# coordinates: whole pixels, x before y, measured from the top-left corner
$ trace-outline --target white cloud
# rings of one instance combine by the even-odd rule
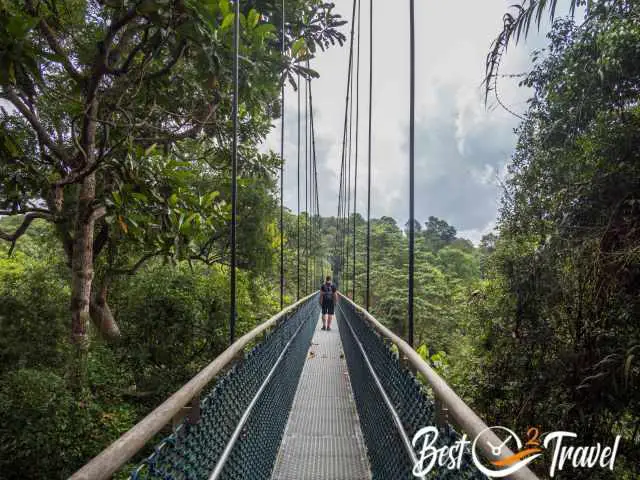
[[[460,232],[475,238],[494,227],[500,192],[496,177],[502,175],[515,142],[513,130],[519,120],[500,108],[486,110],[481,86],[485,59],[491,42],[502,26],[502,16],[512,2],[501,0],[460,0],[456,2],[416,2],[416,118],[416,217],[423,222],[431,214],[451,222]],[[374,2],[374,58],[372,176],[372,216],[392,216],[403,226],[408,216],[408,181],[409,63],[408,2]],[[321,214],[336,215],[347,75],[348,50],[347,46],[321,53],[311,66],[320,72],[321,78],[313,82],[314,105],[318,158]],[[369,35],[368,28],[369,2],[362,2],[363,23],[361,44],[358,211],[366,214],[368,82]],[[296,211],[297,147],[297,96],[291,89],[287,90],[285,204]],[[530,69],[529,50],[543,44],[539,35],[529,40],[528,45],[510,49],[502,68],[503,73],[518,73]],[[517,87],[517,80],[505,79],[500,82],[501,99],[518,113],[525,109],[528,92]],[[337,10],[348,18],[352,7],[351,0],[337,0]],[[278,127],[266,142],[268,147],[279,151],[280,134]]]
[[[478,246],[483,236],[494,231],[496,225],[496,221],[490,221],[484,228],[480,229],[463,230],[458,232],[457,236],[461,238],[465,238],[473,242],[477,246]]]

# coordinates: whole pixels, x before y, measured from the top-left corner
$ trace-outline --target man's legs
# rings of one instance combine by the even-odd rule
[[[327,318],[327,330],[330,330],[331,324],[333,318],[334,312],[334,306],[335,305],[331,304],[328,309],[327,312],[328,313]]]
[[[328,311],[327,306],[325,302],[322,302],[321,306],[322,316],[322,330],[324,330],[326,329],[327,317],[327,313]]]

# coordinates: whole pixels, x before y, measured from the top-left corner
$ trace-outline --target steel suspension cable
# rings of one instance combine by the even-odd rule
[[[308,153],[309,138],[308,131],[308,87],[309,81],[305,79],[305,225],[304,223],[305,231],[305,287],[304,294],[307,295],[309,286],[308,283],[308,269],[309,265],[308,261],[309,255],[309,248],[308,225],[309,216],[308,203],[308,180],[309,176],[308,171],[309,158]]]
[[[340,288],[342,288],[342,283],[344,268],[344,216],[346,197],[346,149],[344,149],[342,157],[341,166],[340,195],[338,221],[338,250],[340,282]],[[346,129],[345,131],[345,139],[346,137]]]
[[[313,180],[314,184],[315,198],[317,221],[317,232],[319,236],[321,232],[319,200],[318,179],[317,163],[316,158],[315,133],[314,121],[313,106],[313,102],[312,89],[310,84],[309,93],[310,117],[311,128],[312,150],[313,154],[312,155],[313,160],[314,178]],[[319,270],[321,273],[322,269],[322,265],[321,263]],[[323,281],[320,279],[320,283]]]
[[[280,176],[280,221],[279,225],[280,229],[280,310],[284,310],[284,197],[284,150],[285,128],[285,80],[283,79],[281,90],[281,140],[280,151],[281,155]],[[285,0],[282,0],[282,38],[281,53],[284,58],[285,52],[285,44],[286,40],[285,33]]]
[[[344,163],[345,158],[343,153],[341,160],[339,188],[338,211],[336,218],[336,228],[335,251],[334,255],[337,262],[337,272],[333,272],[335,277],[341,270],[342,260],[342,212],[344,200]]]
[[[344,204],[346,200],[347,190],[345,169],[347,160],[347,155],[346,151],[347,147],[348,128],[350,97],[350,92],[352,79],[352,75],[354,34],[354,23],[356,12],[356,1],[353,1],[352,15],[348,69],[347,85],[345,99],[345,112],[343,132],[342,152],[342,156],[340,180],[340,190],[337,223],[339,225],[337,229],[337,250],[340,254],[339,259],[340,273],[342,274],[344,262],[344,256],[345,222],[342,217],[347,209]]]
[[[371,214],[371,201],[372,153],[371,149],[372,143],[372,103],[373,81],[373,0],[370,0],[370,32],[369,85],[369,106],[368,129],[368,182],[367,205],[367,211],[366,264],[366,296],[365,307],[368,312],[370,306],[370,260]]]
[[[344,200],[344,151],[344,147],[341,157],[341,162],[339,184],[338,210],[336,218],[336,235],[334,249],[334,256],[338,266],[337,268],[337,272],[334,272],[334,276],[339,272],[342,259],[341,256],[342,252],[341,247],[342,221],[342,212]]]
[[[233,64],[233,103],[232,107],[233,127],[232,158],[232,170],[231,201],[232,207],[231,230],[231,254],[230,289],[230,328],[229,332],[231,344],[235,341],[236,305],[236,233],[237,211],[237,168],[238,146],[238,108],[239,82],[238,78],[239,42],[239,31],[240,27],[239,16],[239,0],[235,0],[235,12],[233,38],[234,49]]]
[[[344,261],[344,216],[346,193],[346,154],[343,152],[341,167],[341,180],[340,184],[341,188],[341,198],[339,214],[339,244],[338,244],[340,263],[340,279],[342,282],[342,277]]]
[[[349,136],[348,140],[349,144],[348,151],[347,174],[347,201],[345,215],[345,229],[346,233],[345,238],[345,285],[344,291],[348,292],[349,255],[350,246],[349,241],[350,225],[349,218],[351,206],[351,164],[353,140],[353,93],[354,89],[353,72],[354,66],[352,61],[352,80],[350,84],[349,120]],[[356,20],[354,14],[354,30]],[[355,5],[356,0],[354,0]]]
[[[311,138],[312,135],[310,117],[309,120],[309,140],[308,151],[309,159],[308,163],[309,173],[308,179],[309,191],[309,210],[308,219],[310,232],[309,235],[309,251],[308,255],[311,263],[310,270],[310,289],[314,288],[313,287],[315,276],[315,263],[314,259],[315,253],[314,242],[315,226],[314,209],[313,176],[312,149]],[[308,101],[311,84],[310,80],[308,78],[307,97],[307,101]],[[307,68],[309,68],[309,63],[307,63]]]
[[[297,294],[296,299],[300,300],[300,212],[300,168],[301,154],[300,150],[301,146],[301,113],[300,82],[300,75],[298,72],[297,79],[297,97],[298,101],[297,112],[297,187],[297,264]]]
[[[310,139],[309,146],[309,164],[311,168],[311,172],[309,176],[311,215],[310,221],[311,227],[310,240],[309,245],[311,249],[310,256],[312,260],[311,279],[311,289],[315,289],[314,285],[316,282],[316,271],[317,263],[316,259],[317,255],[317,235],[318,235],[316,211],[315,192],[316,185],[314,181],[315,175],[315,163],[313,145],[314,145],[313,134],[314,136],[311,114],[311,79],[307,79],[308,84],[307,93],[308,91],[309,114],[309,135]],[[307,68],[310,68],[309,61],[307,61]]]
[[[357,19],[358,26],[357,35],[357,49],[356,72],[356,122],[354,170],[354,187],[353,210],[353,232],[352,241],[353,245],[352,250],[353,259],[352,264],[352,298],[355,303],[356,299],[356,237],[357,193],[358,159],[359,118],[359,109],[360,61],[360,47],[361,25],[361,4],[360,0],[354,0],[358,2]]]
[[[414,164],[415,118],[415,33],[414,0],[410,0],[410,149],[410,170],[409,174],[410,190],[409,246],[408,313],[408,343],[413,349],[414,341],[414,270],[415,220],[414,202],[415,192]]]

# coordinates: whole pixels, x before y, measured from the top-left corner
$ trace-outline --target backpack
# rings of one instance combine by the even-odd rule
[[[335,287],[334,288],[333,284],[328,284],[328,286],[325,282],[321,287],[321,291],[323,292],[323,302],[332,302],[333,300],[333,295]]]

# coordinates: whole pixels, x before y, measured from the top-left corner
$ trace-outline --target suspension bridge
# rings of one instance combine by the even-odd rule
[[[179,390],[135,426],[70,477],[74,480],[100,480],[127,475],[132,479],[272,479],[277,480],[450,478],[455,479],[485,479],[468,450],[461,455],[457,468],[436,468],[424,477],[414,467],[421,462],[420,446],[411,444],[416,433],[425,426],[436,426],[438,434],[435,448],[451,447],[465,435],[472,440],[484,432],[477,452],[486,459],[499,460],[514,455],[506,446],[497,455],[492,445],[505,445],[413,348],[413,250],[414,234],[413,169],[415,64],[413,0],[410,0],[411,66],[409,272],[408,339],[400,338],[369,313],[372,103],[373,71],[373,4],[370,11],[369,106],[367,224],[364,307],[356,304],[356,202],[357,198],[360,61],[360,0],[353,2],[337,222],[332,269],[342,288],[336,308],[336,329],[321,331],[319,296],[310,286],[321,277],[323,268],[316,259],[301,261],[301,242],[308,253],[310,243],[319,233],[319,204],[311,80],[298,78],[298,132],[297,303],[284,307],[283,169],[280,173],[280,297],[281,311],[236,340],[236,214],[237,192],[239,2],[235,1],[234,122],[231,252],[230,346]],[[538,477],[525,467],[507,477],[519,480],[532,480]],[[301,197],[304,190],[306,218],[301,235]],[[305,184],[301,189],[301,161],[304,156]],[[283,49],[286,2],[282,0]],[[281,132],[281,154],[284,159],[284,117]],[[304,123],[302,119],[302,84],[304,88]],[[300,146],[304,124],[304,153]],[[346,242],[350,232],[353,243]]]
[[[411,473],[420,452],[411,445],[411,438],[424,426],[437,425],[439,433],[436,447],[451,446],[465,433],[472,439],[488,427],[410,346],[350,299],[341,297],[336,311],[337,329],[322,331],[319,327],[319,302],[315,292],[293,304],[239,339],[189,382],[129,431],[72,476],[72,480],[107,479],[124,466],[169,424],[172,432],[152,449],[152,453],[130,471],[130,479],[401,479],[420,478]],[[486,479],[474,466],[470,455],[464,454],[459,470],[438,469],[436,475],[423,478]],[[516,479],[536,479],[531,472],[524,468],[508,477]],[[487,444],[481,443],[478,450],[488,458],[495,454]],[[485,438],[495,446],[503,442],[489,432]],[[513,454],[505,447],[501,459]],[[425,380],[418,382],[417,373]]]

